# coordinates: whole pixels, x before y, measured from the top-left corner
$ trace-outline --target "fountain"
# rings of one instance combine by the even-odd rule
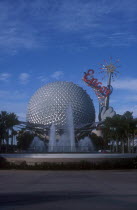
[[[85,137],[85,138],[80,140],[77,145],[77,148],[76,145],[75,140],[74,127],[73,116],[73,112],[71,104],[70,103],[66,112],[67,119],[66,128],[66,136],[63,137],[66,137],[67,142],[69,142],[69,147],[70,147],[69,151],[72,152],[93,152],[94,150],[95,149],[93,144],[90,138],[89,137]],[[63,143],[63,139],[62,137],[62,141]],[[65,140],[64,142],[66,143]]]
[[[35,136],[31,144],[30,143],[29,151],[32,152],[45,152],[46,151],[46,147],[44,142],[37,136]]]
[[[66,128],[66,132],[70,143],[70,150],[71,152],[75,152],[76,150],[75,140],[74,127],[73,116],[73,112],[71,104],[69,104],[66,114],[67,118]]]
[[[78,151],[81,152],[93,152],[95,149],[93,144],[90,138],[88,137],[83,138],[85,139],[80,139],[78,143]]]
[[[75,152],[76,150],[75,141],[74,128],[73,117],[73,113],[72,108],[70,103],[66,111],[66,124],[64,128],[64,134],[61,135],[59,140],[57,142],[56,139],[56,130],[54,125],[52,124],[51,128],[50,129],[50,133],[49,144],[48,151],[51,152]]]
[[[38,152],[79,152],[92,152],[94,151],[94,147],[89,137],[85,137],[84,139],[79,140],[79,141],[76,146],[74,130],[73,113],[73,112],[71,104],[68,105],[66,112],[66,123],[63,130],[63,134],[62,134],[57,141],[56,136],[56,128],[54,124],[51,125],[49,134],[49,138],[48,149],[46,149],[46,145],[45,145],[44,141],[40,140],[40,138],[36,136],[34,138],[30,146],[29,151]]]
[[[50,133],[49,138],[50,136],[48,148],[48,152],[55,152],[56,146],[56,131],[55,126],[56,125],[52,124],[50,129]]]
[[[70,149],[70,144],[69,139],[66,133],[65,133],[61,135],[60,138],[57,143],[56,151],[59,152],[71,152]]]

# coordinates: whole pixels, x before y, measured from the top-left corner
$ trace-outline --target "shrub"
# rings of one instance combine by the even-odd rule
[[[5,158],[1,157],[0,158],[0,169],[11,169],[30,170],[103,170],[122,169],[136,169],[137,167],[137,157],[135,158],[112,159],[93,162],[89,162],[84,160],[79,162],[48,162],[36,163],[31,165],[31,164],[28,165],[25,160],[20,163],[12,163],[8,162]]]
[[[8,169],[10,166],[10,164],[5,158],[1,157],[0,158],[0,169]]]

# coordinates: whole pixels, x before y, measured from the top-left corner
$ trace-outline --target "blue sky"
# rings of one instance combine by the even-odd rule
[[[120,65],[118,78],[112,83],[114,90],[111,96],[110,105],[113,106],[116,112],[121,114],[128,110],[134,112],[134,116],[137,116],[137,11],[137,0],[117,0],[113,1],[107,0],[29,0],[0,0],[0,110],[5,110],[11,112],[15,112],[21,120],[25,120],[27,105],[32,94],[40,87],[45,84],[59,80],[66,81],[71,81],[86,89],[93,100],[97,113],[98,111],[98,102],[93,90],[86,86],[81,79],[84,71],[86,71],[90,68],[94,69],[97,78],[100,78],[99,69],[99,63],[103,63],[104,59],[108,60],[111,55],[113,60],[120,59]]]

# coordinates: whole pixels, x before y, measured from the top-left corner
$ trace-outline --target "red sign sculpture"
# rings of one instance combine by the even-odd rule
[[[101,105],[103,105],[105,98],[109,96],[112,92],[112,87],[108,87],[102,86],[102,83],[98,81],[99,80],[93,77],[94,73],[94,70],[93,69],[89,69],[85,74],[83,78],[83,79],[87,84],[89,86],[93,88],[98,98]]]

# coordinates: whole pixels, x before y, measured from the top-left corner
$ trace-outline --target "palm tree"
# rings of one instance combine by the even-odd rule
[[[116,142],[116,152],[118,152],[118,141],[122,142],[121,143],[121,150],[123,154],[125,151],[125,144],[129,145],[127,147],[128,152],[130,152],[130,136],[133,136],[134,132],[137,122],[137,120],[133,119],[133,113],[128,111],[121,115],[118,114],[111,118],[106,118],[106,120],[104,122],[104,132],[107,140],[108,139],[114,139]]]
[[[23,129],[21,130],[20,130],[17,136],[17,145],[18,149],[23,150],[27,150],[29,147],[34,137],[34,134],[30,132]]]
[[[0,148],[1,150],[1,146],[4,142],[4,138],[6,141],[6,150],[8,150],[9,138],[9,130],[12,130],[14,125],[17,125],[19,123],[18,118],[15,113],[9,113],[5,111],[1,111],[0,116]]]

